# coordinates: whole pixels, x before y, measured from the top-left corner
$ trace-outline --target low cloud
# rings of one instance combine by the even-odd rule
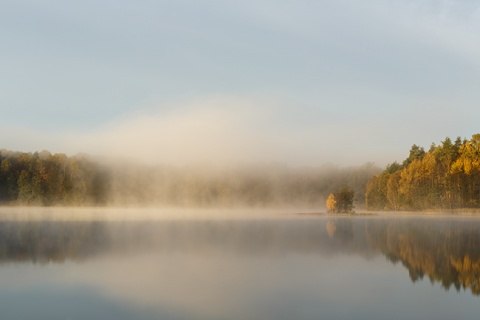
[[[223,96],[199,97],[183,104],[161,105],[147,108],[140,112],[131,113],[87,132],[64,132],[57,134],[16,127],[0,127],[0,142],[3,148],[22,151],[40,151],[45,149],[55,153],[62,152],[69,154],[84,153],[112,158],[130,159],[149,164],[165,164],[186,165],[193,164],[232,165],[244,163],[267,163],[274,162],[297,166],[316,166],[331,162],[340,165],[359,165],[370,161],[382,166],[390,162],[403,160],[412,144],[416,143],[428,148],[431,142],[440,142],[446,136],[462,135],[468,138],[471,133],[453,132],[447,115],[431,106],[429,101],[424,104],[406,99],[392,103],[409,105],[404,111],[399,108],[352,112],[342,106],[342,101],[356,97],[332,99],[327,97],[309,109],[286,98]],[[414,115],[410,112],[413,106],[417,109]],[[466,115],[459,115],[464,120]]]
[[[109,124],[96,131],[73,138],[78,151],[82,151],[101,155],[129,157],[148,163],[185,164],[199,163],[220,164],[271,162],[277,162],[295,165],[318,165],[328,162],[336,162],[342,164],[359,164],[373,159],[369,152],[372,146],[364,149],[371,141],[368,136],[376,134],[369,123],[357,122],[354,118],[343,115],[340,109],[335,121],[323,117],[317,112],[301,115],[301,110],[297,112],[292,102],[284,102],[273,99],[218,96],[201,98],[174,108],[169,112],[161,111],[169,108],[152,109],[125,117]]]

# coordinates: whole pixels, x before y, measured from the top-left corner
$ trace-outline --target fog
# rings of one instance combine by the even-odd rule
[[[17,177],[14,173],[9,174],[10,182],[1,184],[2,190],[6,190],[1,199],[5,205],[28,206],[61,206],[50,211],[46,208],[10,207],[0,208],[0,211],[15,217],[28,217],[32,214],[43,213],[54,216],[63,216],[62,207],[88,207],[69,210],[68,217],[77,212],[86,212],[93,217],[108,217],[109,210],[98,210],[87,211],[89,206],[112,207],[113,212],[135,216],[135,208],[152,209],[142,211],[142,215],[171,215],[188,216],[193,212],[200,217],[207,211],[210,215],[215,210],[226,211],[233,216],[246,210],[245,215],[259,211],[266,212],[274,210],[278,213],[320,211],[325,210],[325,201],[329,194],[337,191],[344,186],[349,186],[355,193],[354,205],[360,209],[364,208],[365,201],[364,192],[366,184],[379,169],[370,163],[359,167],[340,168],[332,166],[305,168],[293,168],[285,166],[252,166],[224,168],[217,168],[201,166],[188,167],[182,166],[146,166],[122,162],[96,162],[84,157],[60,158],[54,155],[50,155],[30,174],[35,177],[46,168],[50,168],[47,174],[49,179],[38,185]],[[154,211],[161,207],[162,211]]]
[[[316,211],[324,210],[326,198],[344,186],[350,186],[355,191],[355,205],[360,208],[364,207],[365,200],[364,196],[366,184],[380,169],[369,162],[363,166],[342,168],[332,165],[316,167],[293,167],[273,164],[223,167],[201,166],[158,166],[106,165],[110,173],[107,187],[107,204],[115,206],[160,206],[189,208],[222,208],[226,209],[239,208],[256,208],[284,210],[312,210]]]
[[[139,208],[139,205],[129,205],[107,207],[66,207],[62,206],[56,207],[0,206],[0,222],[16,221],[19,222],[83,222],[102,221],[106,222],[113,221],[129,221],[133,222],[144,221],[196,220],[222,220],[226,219],[233,220],[260,220],[292,217],[298,213],[298,210],[288,209],[274,209],[270,208],[258,209],[221,208],[223,209],[209,208],[205,209],[194,207],[189,208],[169,207],[145,207]]]
[[[76,145],[79,149],[102,154],[131,157],[138,160],[151,163],[178,164],[190,164],[207,163],[217,165],[248,163],[264,163],[275,162],[293,165],[320,165],[333,160],[338,164],[359,165],[372,160],[372,155],[363,149],[367,147],[369,143],[366,138],[369,133],[369,125],[345,123],[341,125],[334,125],[321,116],[315,120],[308,121],[308,114],[296,114],[298,110],[278,99],[251,99],[222,96],[202,99],[161,112],[155,109],[131,115],[112,123],[99,131],[85,137],[80,136]],[[348,142],[348,148],[343,144]]]
[[[281,95],[249,96],[216,95],[195,98],[179,103],[152,103],[137,107],[138,111],[127,113],[101,125],[59,134],[53,131],[3,126],[0,131],[4,137],[13,137],[2,145],[8,149],[29,152],[45,150],[70,154],[84,153],[105,158],[120,158],[146,164],[158,164],[193,165],[204,164],[226,166],[242,164],[268,164],[273,162],[294,166],[318,166],[328,163],[334,163],[341,166],[357,166],[367,162],[374,162],[382,166],[407,154],[410,142],[402,149],[393,150],[399,135],[389,140],[388,126],[372,118],[368,120],[359,112],[348,114],[341,110],[329,109],[320,114],[315,109]],[[411,144],[417,142],[412,138]],[[330,103],[325,101],[325,107]]]
[[[173,208],[267,208],[281,210],[313,211],[324,210],[327,196],[346,184],[356,191],[356,205],[362,208],[364,204],[364,187],[372,175],[379,172],[379,168],[367,160],[374,158],[366,149],[369,143],[365,135],[371,129],[357,127],[346,122],[344,127],[333,126],[328,118],[305,121],[311,114],[294,113],[288,101],[263,97],[242,98],[227,96],[213,96],[161,108],[149,105],[141,112],[136,112],[89,131],[63,135],[41,134],[26,130],[15,139],[25,139],[24,152],[47,150],[53,153],[66,153],[76,159],[58,169],[63,172],[68,168],[70,184],[79,197],[46,200],[43,195],[19,199],[18,204],[51,205],[94,205],[121,207],[140,207],[151,206]],[[80,159],[84,164],[79,167],[74,163]],[[57,185],[53,179],[47,185]],[[63,193],[60,189],[53,197]],[[23,146],[20,142],[14,150]],[[46,152],[43,157],[50,157]]]

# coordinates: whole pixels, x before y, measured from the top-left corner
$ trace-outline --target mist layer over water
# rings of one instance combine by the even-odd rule
[[[271,216],[255,218],[175,219],[169,218],[145,221],[140,220],[80,221],[30,220],[16,221],[5,219],[0,222],[0,307],[3,319],[34,318],[103,319],[107,318],[130,319],[328,319],[414,318],[431,319],[459,317],[463,319],[476,319],[478,308],[480,252],[480,222],[473,218],[356,217],[352,218]]]
[[[215,166],[210,164],[177,166],[169,165],[145,165],[123,161],[117,158],[97,159],[84,155],[68,157],[64,154],[52,154],[47,151],[36,153],[22,153],[0,149],[0,204],[15,205],[58,206],[86,206],[207,208],[291,208],[302,209],[323,208],[328,195],[344,185],[350,186],[357,194],[357,204],[363,205],[366,184],[379,169],[371,163],[356,167],[341,168],[331,165],[312,167],[292,167],[276,163],[243,165]]]

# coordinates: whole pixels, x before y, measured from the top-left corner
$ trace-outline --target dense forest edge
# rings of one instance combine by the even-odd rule
[[[458,138],[453,142],[448,137],[438,145],[432,144],[427,152],[421,147],[413,145],[408,156],[401,164],[396,162],[389,164],[381,174],[374,175],[366,186],[366,209],[371,210],[413,211],[420,210],[437,210],[476,209],[480,208],[480,134],[474,134],[470,140]]]
[[[28,153],[0,149],[0,205],[57,206],[148,206],[214,208],[283,208],[320,210],[325,207],[325,202],[329,194],[345,186],[349,186],[355,193],[355,206],[359,208],[365,207],[365,188],[367,183],[374,174],[378,174],[382,171],[372,163],[367,163],[361,166],[341,168],[331,164],[317,167],[305,167],[293,168],[286,165],[276,164],[241,165],[222,168],[209,166],[142,165],[116,159],[107,160],[99,159],[83,154],[68,156],[62,153],[52,154],[47,151]]]

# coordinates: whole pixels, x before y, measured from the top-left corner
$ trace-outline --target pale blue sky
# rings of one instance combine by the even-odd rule
[[[380,165],[404,158],[413,142],[428,147],[431,142],[439,142],[447,136],[469,137],[480,130],[480,3],[476,1],[406,0],[226,1],[126,1],[0,0],[0,147],[24,151],[48,149],[54,152],[107,154],[116,155],[127,150],[156,162],[201,161],[277,161],[298,165],[331,162],[347,165],[373,161]]]

